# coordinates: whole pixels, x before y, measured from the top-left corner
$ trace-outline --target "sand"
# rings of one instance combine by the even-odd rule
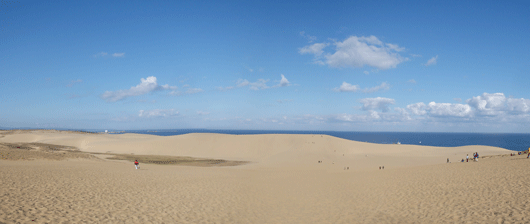
[[[52,131],[2,131],[0,135],[0,154],[10,151],[10,157],[0,158],[0,222],[7,223],[277,223],[530,223],[530,180],[529,159],[524,156],[505,156],[513,151],[487,146],[472,146],[449,148],[403,145],[385,145],[356,142],[323,135],[250,135],[240,136],[217,134],[192,134],[166,137],[134,134],[114,135]],[[225,166],[215,165],[157,164],[141,162],[139,171],[127,160],[110,160],[111,154],[120,155],[154,155],[163,158],[196,158],[199,162],[215,160],[248,162]],[[477,162],[456,162],[477,151],[483,157]],[[48,145],[62,146],[60,150],[45,150]],[[26,158],[12,156],[16,151]],[[447,157],[453,162],[447,164]]]

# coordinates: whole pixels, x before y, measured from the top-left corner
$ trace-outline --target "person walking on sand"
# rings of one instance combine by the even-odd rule
[[[467,153],[466,157],[466,161],[467,163],[469,159],[469,155]]]
[[[139,167],[139,163],[136,159],[134,163],[135,164],[135,168],[138,169]]]

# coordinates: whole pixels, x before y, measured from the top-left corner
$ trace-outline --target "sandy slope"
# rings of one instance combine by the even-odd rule
[[[132,152],[171,155],[186,155],[203,157],[232,158],[251,160],[253,164],[231,167],[196,167],[142,164],[140,170],[135,170],[132,164],[121,161],[108,161],[95,159],[16,161],[0,160],[0,223],[27,223],[34,219],[36,223],[504,223],[529,223],[530,207],[530,160],[523,156],[500,156],[482,159],[478,162],[445,164],[445,158],[452,156],[458,159],[477,150],[481,155],[510,153],[502,149],[478,146],[441,149],[432,147],[369,144],[349,141],[327,136],[279,135],[236,136],[213,134],[197,134],[168,137],[137,135],[106,135],[59,133],[26,133],[1,137],[0,142],[36,141],[51,144],[67,144],[90,151]],[[385,164],[386,170],[377,169],[380,164]],[[350,170],[342,169],[350,163]],[[324,160],[321,165],[316,160]]]
[[[277,168],[288,167],[306,169],[334,169],[346,167],[353,169],[372,169],[379,166],[384,166],[388,168],[445,163],[447,158],[454,162],[459,161],[474,152],[478,152],[482,155],[492,155],[508,153],[505,149],[486,146],[470,146],[449,148],[408,145],[392,145],[357,142],[324,135],[281,135],[277,134],[257,135],[242,135],[208,134],[199,133],[174,136],[159,136],[135,134],[123,134],[117,135],[101,134],[51,133],[43,131],[34,131],[34,132],[6,135],[0,138],[0,142],[34,142],[72,146],[88,152],[132,153],[137,154],[185,156],[220,159],[252,161],[255,166]],[[320,165],[318,161],[324,161]]]

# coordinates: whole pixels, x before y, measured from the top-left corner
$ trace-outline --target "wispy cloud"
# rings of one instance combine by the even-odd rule
[[[306,35],[304,31],[302,31],[301,30],[300,35],[303,37],[307,39],[309,43],[311,43],[317,40],[317,37],[308,35],[307,33]]]
[[[208,115],[211,113],[209,112],[199,111],[195,112],[199,115]]]
[[[437,54],[436,56],[428,60],[426,64],[424,65],[427,66],[436,65],[438,56]]]
[[[158,117],[170,117],[177,116],[179,113],[180,112],[173,109],[155,109],[153,110],[140,110],[138,116],[139,117],[151,118]]]
[[[324,49],[331,44],[329,42],[317,43],[299,48],[299,54],[315,54],[314,63],[321,64],[326,64],[332,67],[362,67],[365,65],[380,69],[387,69],[394,68],[401,63],[408,60],[397,53],[406,49],[395,44],[384,43],[374,36],[364,37],[351,36],[340,43],[340,41],[334,41],[335,50],[330,53],[324,55]]]
[[[108,53],[106,52],[101,52],[94,55],[95,58],[102,57],[107,57],[108,55]],[[125,53],[114,53],[110,55],[113,57],[124,57]]]
[[[282,74],[281,75],[281,79],[277,82],[280,82],[276,85],[270,86],[266,84],[271,80],[267,79],[259,79],[255,82],[249,82],[248,80],[244,79],[238,79],[236,82],[236,86],[220,87],[215,88],[220,91],[224,91],[228,90],[233,89],[236,87],[242,87],[249,86],[249,89],[254,90],[262,90],[271,88],[286,87],[291,85],[291,84],[286,77]]]
[[[79,79],[75,80],[73,80],[69,82],[70,83],[65,86],[69,87],[72,87],[74,84],[83,82],[83,80]]]
[[[291,102],[294,100],[290,99],[285,99],[283,100],[277,100],[278,103],[282,103]]]
[[[192,94],[202,92],[204,91],[200,88],[188,88],[186,91],[187,94]]]
[[[115,57],[122,57],[126,54],[124,53],[113,53],[112,56]]]
[[[141,83],[136,86],[134,86],[127,90],[107,91],[100,96],[100,97],[108,102],[115,102],[124,99],[128,97],[141,95],[156,91],[163,90],[173,90],[178,88],[175,86],[169,86],[168,84],[164,85],[157,85],[157,78],[153,76],[150,76],[145,79],[141,77]]]
[[[94,57],[103,57],[108,55],[108,53],[106,52],[101,52],[96,54],[95,53]]]
[[[355,92],[360,91],[364,93],[371,93],[376,92],[380,90],[388,90],[390,87],[390,85],[385,82],[384,81],[381,85],[369,88],[362,89],[357,85],[353,85],[349,83],[345,82],[344,81],[340,87],[338,87],[334,88],[333,91],[338,92]]]

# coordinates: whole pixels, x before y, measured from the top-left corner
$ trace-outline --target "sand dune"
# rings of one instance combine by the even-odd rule
[[[477,151],[484,157],[488,155],[508,154],[512,151],[491,147],[475,146],[448,148],[402,145],[381,145],[349,141],[328,136],[312,135],[262,135],[238,136],[215,134],[195,134],[167,137],[127,134],[123,135],[109,135],[55,132],[41,132],[0,135],[0,143],[9,144],[24,142],[65,145],[92,152],[112,152],[245,160],[253,162],[242,166],[202,167],[141,164],[141,169],[136,171],[130,162],[66,156],[61,160],[38,159],[31,161],[1,159],[0,164],[1,175],[0,182],[0,222],[9,223],[65,223],[350,223],[529,223],[530,207],[530,180],[529,159],[524,156],[494,156],[475,162],[445,164],[446,157],[455,160]],[[385,165],[385,170],[378,170],[379,165]],[[351,170],[343,170],[348,164]]]

